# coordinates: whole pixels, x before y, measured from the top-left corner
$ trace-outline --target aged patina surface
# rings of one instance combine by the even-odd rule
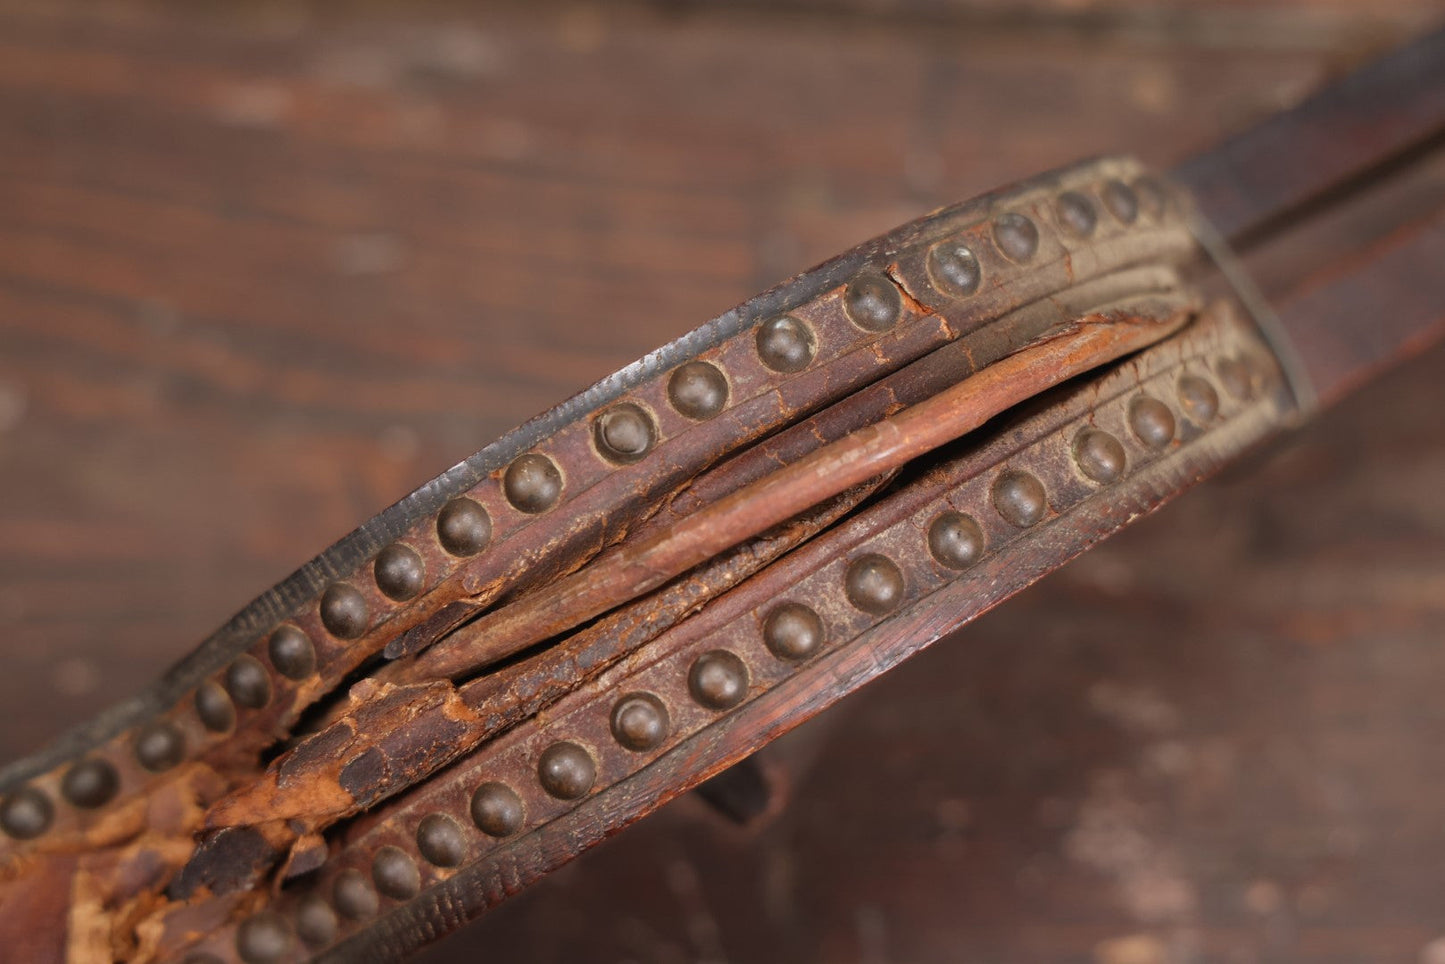
[[[197,794],[203,800],[225,791],[228,767],[242,773],[270,738],[267,732],[312,697],[333,685],[363,655],[396,640],[396,633],[378,628],[386,613],[400,612],[420,627],[397,651],[415,651],[469,613],[450,604],[425,609],[407,604],[427,591],[453,565],[485,569],[488,564],[503,566],[495,575],[470,575],[457,581],[474,604],[515,587],[518,579],[544,578],[591,552],[598,538],[615,537],[632,524],[625,514],[613,514],[619,494],[626,493],[640,512],[651,498],[669,488],[668,476],[658,476],[646,457],[660,439],[671,442],[679,432],[663,424],[660,429],[654,413],[673,411],[684,419],[713,426],[712,433],[702,433],[707,439],[738,439],[738,444],[767,429],[747,418],[727,430],[716,428],[737,410],[736,365],[710,363],[711,371],[696,367],[697,362],[669,376],[659,397],[613,406],[604,417],[590,421],[577,440],[577,452],[596,453],[599,480],[651,478],[644,488],[630,489],[615,481],[618,493],[598,492],[594,522],[564,527],[567,536],[559,541],[553,536],[529,554],[494,553],[497,563],[487,562],[487,549],[505,545],[511,531],[496,522],[503,519],[525,528],[528,520],[562,508],[572,511],[567,499],[581,489],[591,490],[563,451],[499,454],[497,481],[465,502],[448,501],[447,483],[424,495],[419,501],[429,532],[427,539],[407,538],[371,556],[405,531],[399,516],[384,541],[372,534],[354,545],[351,555],[366,565],[354,575],[345,565],[328,566],[301,577],[274,604],[262,604],[259,617],[233,624],[232,634],[256,636],[253,656],[218,655],[200,675],[218,674],[195,689],[199,676],[185,673],[175,679],[176,691],[186,696],[185,710],[163,726],[148,720],[140,730],[120,724],[124,753],[109,764],[93,754],[82,768],[67,766],[49,780],[30,781],[45,800],[18,797],[22,805],[8,813],[16,837],[28,837],[35,828],[36,847],[65,849],[54,843],[72,838],[81,826],[85,834],[113,839],[131,834],[138,818],[157,834],[152,842],[157,855],[170,845],[163,845],[168,826],[184,837],[200,815],[185,800]],[[1201,325],[1199,364],[1204,367],[1180,380],[1178,371],[1161,369],[1159,389],[1147,398],[1138,397],[1135,381],[1126,405],[1122,395],[1118,417],[1124,420],[1112,430],[1073,431],[1068,445],[1045,464],[1056,473],[1062,465],[1083,475],[1058,477],[1041,468],[1009,467],[973,495],[978,504],[959,505],[937,515],[934,523],[916,526],[935,571],[959,569],[945,560],[979,564],[972,573],[987,573],[989,557],[973,546],[976,535],[984,544],[999,544],[998,533],[985,533],[975,517],[991,514],[1012,530],[1041,533],[1040,565],[1067,553],[1070,537],[1086,544],[1106,522],[1110,507],[1121,507],[1121,522],[1245,442],[1271,421],[1278,421],[1281,410],[1250,429],[1250,421],[1236,422],[1230,401],[1266,401],[1279,394],[1265,389],[1270,384],[1282,388],[1268,367],[1261,367],[1261,350],[1227,342],[1239,322],[1224,313]],[[368,878],[386,901],[410,896],[425,880],[451,876],[447,868],[476,857],[466,840],[458,837],[469,816],[479,826],[514,832],[521,825],[514,813],[533,814],[592,791],[600,762],[603,782],[629,771],[635,762],[611,772],[603,747],[616,745],[621,759],[656,747],[656,732],[672,734],[675,740],[697,723],[668,709],[688,706],[720,711],[742,706],[729,720],[747,721],[749,713],[767,713],[767,700],[787,688],[758,677],[758,662],[715,647],[693,661],[691,670],[678,677],[686,680],[684,691],[660,700],[654,691],[666,691],[661,680],[651,689],[639,689],[625,708],[625,698],[610,712],[601,712],[600,730],[589,723],[578,731],[587,734],[587,741],[560,743],[544,732],[533,738],[544,742],[517,752],[523,771],[535,757],[542,769],[534,777],[546,795],[529,803],[518,797],[514,803],[494,780],[470,802],[417,814],[419,823],[402,827],[403,821],[355,825],[348,851],[360,862],[356,869],[343,866],[347,858],[329,864],[322,878],[342,914],[367,918],[382,908]],[[966,249],[995,252],[1005,260],[989,266],[984,276],[992,278],[1008,261],[1029,262],[1049,258],[1040,254],[1038,237],[1023,227],[1038,222],[1058,231],[1091,236],[1099,223],[1126,226],[1135,219],[1120,214],[1117,194],[1105,172],[1079,186],[1082,191],[1052,188],[1047,213],[1036,213],[1025,223],[1009,220],[1009,214],[984,219],[979,222],[992,235],[971,243]],[[274,830],[214,835],[201,854],[220,854],[208,872],[207,863],[174,849],[159,859],[188,861],[195,874],[172,885],[172,896],[180,897],[201,882],[214,889],[229,889],[244,881],[223,878],[238,867],[266,867],[289,847],[294,871],[310,870],[324,855],[319,840],[310,840],[305,827],[288,827],[278,839]],[[919,578],[907,563],[904,545],[880,545],[882,551],[860,553],[838,575],[846,612],[882,617],[920,590]],[[828,327],[827,315],[801,319],[802,331],[796,325],[775,324],[762,315],[784,319],[795,313],[792,301],[775,311],[759,311],[758,318],[767,323],[738,350],[770,373],[764,379],[803,372],[830,360],[818,357],[817,330]],[[851,337],[893,328],[916,301],[891,302],[887,294],[893,283],[878,274],[869,274],[866,264],[844,266],[847,284],[839,289],[839,332],[853,332]],[[343,768],[335,783],[353,799],[359,794],[385,794],[399,788],[418,761],[434,751],[413,745],[369,747],[375,740],[368,735],[359,739],[357,750],[367,750],[352,761],[349,777]],[[565,819],[549,823],[549,833],[563,835],[551,843],[546,833],[526,836],[536,855],[508,865],[500,879],[483,865],[475,873],[503,880],[525,878],[624,817],[629,806],[645,808],[656,793],[601,816],[591,814],[580,804],[571,813],[581,813],[575,826]],[[370,701],[363,713],[379,714],[378,720],[428,711],[450,728],[477,725],[476,707],[496,707],[496,684],[481,681],[486,700],[477,700],[471,708],[430,686],[426,692],[357,691],[356,696]],[[1138,507],[1131,509],[1129,499],[1109,500],[1091,516],[1089,524],[1073,535],[1067,536],[1068,525],[1042,525],[1072,503],[1068,485],[1109,486],[1116,482],[1120,459],[1129,469],[1125,491],[1130,485],[1144,486]],[[786,669],[797,647],[804,656],[819,656],[812,621],[804,613],[791,612],[791,621],[758,613],[760,637],[771,654],[763,657]],[[922,284],[951,297],[975,295],[970,272],[975,270],[956,251],[942,252],[935,243],[920,249],[931,253]],[[929,636],[929,631],[914,625],[906,633],[902,622],[891,644],[887,636],[868,646],[875,662],[861,671],[840,671],[831,689],[870,674],[897,657],[889,657],[890,645],[901,647],[899,654]],[[568,688],[576,655],[593,660],[594,671],[603,669],[611,657],[581,645],[539,681],[538,699],[553,699]],[[299,891],[290,894],[295,905],[280,922],[287,928],[311,928],[314,937],[335,924]],[[126,802],[142,784],[169,784],[181,792],[170,797],[179,805],[168,811],[150,806],[143,816]],[[263,955],[268,941],[277,934],[278,919],[262,915],[251,919],[237,939],[253,956]],[[1150,462],[1150,452],[1180,446],[1178,475],[1156,477],[1131,471]],[[1009,579],[1020,585],[1031,576],[1027,551],[1019,551],[1006,568],[1007,579],[993,574],[992,598],[1009,590]],[[819,508],[811,527],[829,522],[868,491],[845,493],[838,504]],[[1193,428],[1205,428],[1219,420],[1219,431],[1202,455],[1189,454]],[[807,706],[809,700],[800,692],[786,703],[775,702],[773,711],[784,718]],[[301,605],[302,615],[275,634],[262,624]],[[720,761],[745,750],[747,738],[728,747],[726,739],[710,744]],[[466,887],[467,900],[490,900],[489,894],[499,894],[515,884],[501,884],[501,889]],[[792,537],[781,533],[782,544],[757,550],[769,557],[808,533],[810,523]],[[238,724],[242,733],[251,733],[250,739],[218,741],[210,732],[229,731]],[[450,486],[464,485],[477,466],[455,470]],[[745,559],[737,572],[719,572],[724,586],[749,570]],[[817,602],[826,598],[826,591],[809,594],[807,608],[818,619]],[[869,364],[888,365],[906,359],[877,353]],[[435,730],[435,741],[454,740],[461,731]],[[508,737],[522,747],[527,742],[526,727]],[[674,483],[689,471],[685,462],[672,468]],[[1398,276],[1408,278],[1413,269],[1408,259],[1399,264]],[[941,626],[958,619],[957,606],[942,617]],[[919,480],[902,480],[901,493],[920,486]],[[550,568],[536,564],[541,552],[550,553]],[[1086,223],[1104,210],[1113,221]],[[334,811],[349,805],[346,801],[319,804]],[[342,709],[335,733],[350,726]],[[304,604],[307,592],[318,596],[314,610]],[[405,832],[396,840],[382,840],[376,834]],[[821,403],[815,387],[801,397]],[[978,604],[989,600],[989,593],[969,595]],[[210,742],[223,748],[208,756],[204,748]],[[778,592],[759,590],[761,600],[773,599]],[[1158,212],[1144,215],[1142,228],[1147,228]],[[905,284],[905,300],[921,291]],[[285,773],[287,756],[277,762],[277,773]],[[394,932],[391,939],[409,943],[410,937]],[[707,751],[695,758],[701,774]],[[1045,230],[1043,244],[1053,243],[1055,235]],[[837,626],[836,614],[818,622]],[[997,463],[1000,451],[978,465]],[[657,360],[658,371],[670,368],[665,359]],[[591,696],[581,691],[574,700],[583,703]],[[253,816],[236,825],[257,826]],[[744,694],[761,698],[743,705]],[[797,404],[785,405],[779,411],[796,411]],[[697,602],[677,599],[679,608]],[[1092,252],[1097,245],[1091,239],[1084,248]],[[442,917],[457,913],[453,903]],[[1132,375],[1136,380],[1148,373],[1142,369]],[[546,695],[548,679],[557,689]],[[737,483],[721,482],[719,492]],[[1209,347],[1211,337],[1226,339]],[[85,907],[84,899],[78,899],[73,906]],[[626,793],[608,799],[630,799]],[[644,632],[659,632],[663,627],[652,627]],[[1354,296],[1368,299],[1368,290]],[[99,817],[81,817],[93,810]],[[1133,173],[1119,183],[1134,181]],[[201,747],[200,764],[194,748]]]

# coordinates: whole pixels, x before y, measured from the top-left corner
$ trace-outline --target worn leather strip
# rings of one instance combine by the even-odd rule
[[[1288,414],[1289,396],[1268,351],[1238,314],[1222,304],[1188,332],[1108,372],[1048,398],[1037,413],[1014,420],[980,441],[967,441],[854,518],[782,557],[624,661],[470,757],[394,799],[382,812],[356,821],[320,870],[287,888],[263,920],[292,934],[304,917],[331,920],[339,939],[324,956],[337,960],[390,960],[466,920],[597,840],[717,771],[1024,586],[1056,565],[1214,470],[1278,427]],[[618,707],[628,701],[649,701],[663,723],[656,744],[638,750],[616,723]],[[807,611],[822,631],[803,651],[791,650],[772,616]],[[493,798],[516,802],[517,823],[486,823]],[[236,945],[237,933],[228,929],[204,945],[221,953]],[[296,960],[321,949],[296,936],[287,953]],[[334,909],[370,911],[352,919]]]

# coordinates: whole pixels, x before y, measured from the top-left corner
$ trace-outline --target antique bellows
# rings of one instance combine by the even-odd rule
[[[1445,136],[1445,33],[1436,33],[1346,78],[1306,102],[1161,175],[1124,156],[1089,160],[927,215],[755,297],[511,432],[370,520],[248,606],[149,689],[0,772],[0,957],[31,962],[394,960],[462,924],[600,840],[729,767],[804,720],[1436,337],[1445,325],[1445,222],[1434,186]],[[1252,256],[1285,245],[1305,253],[1267,301],[1249,278]]]

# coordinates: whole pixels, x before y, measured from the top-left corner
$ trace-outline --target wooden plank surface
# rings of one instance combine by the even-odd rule
[[[146,681],[257,592],[359,521],[525,417],[769,284],[929,208],[1087,154],[1128,150],[1163,166],[1428,22],[1433,4],[1031,4],[1022,16],[975,2],[604,5],[91,5],[0,3],[0,654],[0,753],[14,757]],[[1104,547],[793,737],[790,806],[758,832],[733,831],[685,799],[438,947],[434,959],[705,961],[1445,961],[1445,834],[1434,814],[1444,795],[1441,626],[1445,621],[1445,435],[1438,350],[1266,456]]]

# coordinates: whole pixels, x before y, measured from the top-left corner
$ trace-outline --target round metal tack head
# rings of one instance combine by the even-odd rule
[[[268,642],[268,654],[274,668],[285,677],[295,680],[303,679],[314,673],[316,662],[315,649],[308,635],[297,627],[288,624],[278,627]]]
[[[454,556],[471,556],[482,550],[490,541],[492,530],[491,520],[485,509],[471,498],[459,497],[447,503],[438,514],[436,526],[438,540],[445,551]]]
[[[716,710],[723,710],[739,704],[746,696],[749,686],[749,674],[746,664],[732,652],[720,649],[705,653],[695,659],[690,668],[688,676],[688,686],[690,694],[696,702],[705,707]]]
[[[1218,394],[1210,382],[1198,375],[1187,374],[1181,377],[1177,385],[1177,392],[1180,403],[1188,417],[1198,425],[1205,425],[1214,419],[1218,412],[1219,402]]]
[[[339,639],[348,640],[358,638],[366,631],[369,621],[368,607],[364,596],[354,587],[345,583],[336,583],[327,588],[320,601],[320,618],[326,630]]]
[[[865,272],[854,278],[845,289],[843,303],[846,315],[853,324],[867,331],[880,332],[890,329],[898,322],[902,312],[902,300],[898,288],[883,275],[873,272]]]
[[[1073,452],[1076,465],[1086,477],[1100,484],[1112,483],[1122,476],[1127,464],[1126,453],[1120,441],[1110,433],[1086,427],[1077,434],[1074,441]]]
[[[822,645],[825,638],[825,630],[821,619],[813,609],[796,602],[784,601],[769,610],[763,621],[762,634],[765,645],[775,656],[785,660],[801,660],[813,655]]]
[[[930,280],[935,288],[945,294],[955,297],[966,297],[978,292],[982,278],[982,270],[976,255],[967,245],[955,240],[948,240],[932,246],[927,256],[926,265]]]
[[[1101,197],[1105,207],[1117,221],[1128,226],[1136,221],[1139,213],[1139,202],[1134,190],[1120,180],[1109,180],[1101,188]]]
[[[873,615],[882,615],[895,609],[901,603],[906,585],[902,572],[894,562],[886,557],[875,553],[870,553],[858,557],[849,564],[845,577],[845,592],[849,600],[856,608]]]
[[[1076,237],[1085,238],[1093,234],[1097,224],[1097,215],[1093,203],[1082,193],[1075,191],[1066,191],[1059,196],[1055,205],[1056,213],[1059,221],[1066,231]]]
[[[53,804],[43,791],[31,786],[21,788],[6,796],[0,803],[0,829],[10,837],[21,840],[28,840],[39,836],[47,830],[53,818]]]
[[[610,461],[625,464],[634,462],[642,458],[655,445],[656,433],[652,418],[639,406],[629,403],[621,403],[610,408],[599,415],[594,424],[594,438],[599,452]]]
[[[553,507],[560,497],[563,486],[562,476],[552,459],[538,453],[528,453],[517,458],[507,468],[503,477],[503,490],[509,502],[520,511],[531,514],[541,513]]]
[[[225,672],[225,688],[236,704],[251,709],[260,709],[270,701],[272,694],[272,685],[268,672],[261,662],[248,654],[242,654],[233,661]]]
[[[1037,252],[1040,238],[1037,227],[1032,220],[1021,214],[1011,212],[1000,215],[993,221],[993,236],[996,247],[1009,259],[1017,263],[1022,263],[1031,260]]]
[[[1014,526],[1021,528],[1031,527],[1042,520],[1047,510],[1047,496],[1044,486],[1034,475],[1020,470],[1008,470],[1000,474],[993,487],[992,497],[995,508],[1001,517]]]
[[[1166,211],[1168,202],[1168,196],[1162,185],[1154,178],[1147,176],[1138,179],[1134,182],[1133,189],[1139,201],[1139,209],[1144,215],[1152,220],[1156,220],[1162,217]]]
[[[291,945],[291,934],[285,920],[275,911],[263,910],[244,921],[237,929],[236,947],[239,957],[247,964],[273,964],[284,957]]]
[[[307,944],[314,947],[326,946],[335,940],[339,927],[339,922],[336,913],[323,897],[316,894],[309,894],[300,901],[296,910],[295,923],[297,935]]]
[[[360,869],[348,868],[338,873],[333,886],[333,897],[336,908],[341,914],[354,920],[360,920],[374,915],[379,907],[379,896]]]
[[[89,758],[76,763],[66,772],[61,783],[61,794],[69,803],[80,808],[91,809],[102,806],[114,797],[119,787],[119,778],[115,767],[108,761],[98,758]]]
[[[575,743],[563,741],[553,744],[543,751],[538,763],[538,776],[543,789],[552,796],[564,800],[574,800],[584,795],[592,788],[596,778],[596,765],[591,755],[582,747]]]
[[[161,772],[175,766],[181,762],[184,752],[184,740],[179,730],[166,721],[157,721],[139,730],[134,741],[134,748],[137,759],[141,766],[152,772]]]
[[[1250,376],[1251,391],[1261,391],[1271,382],[1277,371],[1277,363],[1262,354],[1254,352],[1248,352],[1240,358]]]
[[[208,680],[200,684],[195,693],[194,701],[198,717],[207,730],[218,733],[228,732],[236,723],[236,711],[230,695],[219,682]]]
[[[610,729],[618,743],[628,749],[639,752],[653,749],[662,743],[669,733],[670,723],[666,707],[657,697],[649,693],[633,693],[624,696],[617,701],[613,708],[610,719]]]
[[[763,322],[757,330],[756,343],[758,355],[763,364],[771,370],[784,373],[792,373],[800,371],[807,367],[813,359],[815,350],[812,333],[806,323],[792,316],[785,315]]]
[[[1139,396],[1132,401],[1129,408],[1129,420],[1131,429],[1139,440],[1148,447],[1156,450],[1164,448],[1172,441],[1175,435],[1176,425],[1174,415],[1163,402],[1148,396]]]
[[[670,403],[681,415],[693,420],[705,420],[713,417],[723,410],[728,400],[729,390],[727,379],[719,368],[705,361],[693,361],[685,364],[674,370],[669,380],[668,393]]]
[[[450,816],[440,813],[431,813],[421,820],[416,833],[418,852],[431,864],[442,867],[455,867],[462,863],[466,853],[466,840],[460,825]]]
[[[1215,369],[1227,393],[1237,399],[1246,400],[1253,396],[1252,378],[1248,367],[1239,358],[1227,357],[1219,360],[1216,364]]]
[[[929,527],[927,540],[930,552],[936,561],[947,568],[961,570],[973,565],[982,556],[985,546],[985,537],[981,527],[971,516],[955,511],[946,511],[933,520]]]
[[[372,860],[372,877],[378,891],[388,897],[398,900],[407,900],[419,893],[421,886],[420,872],[414,860],[405,852],[396,846],[384,846],[377,851]]]
[[[518,794],[511,788],[502,783],[491,782],[480,785],[472,796],[470,803],[470,813],[473,823],[486,834],[500,838],[509,836],[519,830],[525,818],[524,806]]]
[[[397,601],[409,600],[419,594],[424,587],[425,577],[425,566],[420,556],[414,549],[401,543],[394,543],[381,550],[374,561],[373,570],[377,586],[387,597]]]

